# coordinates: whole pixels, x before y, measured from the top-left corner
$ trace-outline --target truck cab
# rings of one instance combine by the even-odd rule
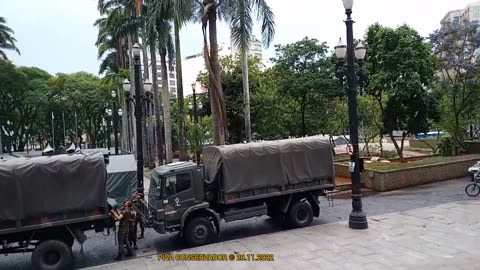
[[[189,213],[197,209],[208,208],[208,204],[204,199],[204,188],[203,177],[195,163],[187,162],[177,162],[158,167],[153,171],[150,183],[150,189],[148,197],[149,220],[152,224],[153,228],[159,233],[163,233],[175,231],[180,231],[181,227]]]

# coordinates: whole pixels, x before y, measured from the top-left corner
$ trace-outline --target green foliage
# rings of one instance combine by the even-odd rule
[[[453,155],[453,141],[452,137],[448,136],[446,136],[441,138],[441,142],[438,145],[439,152],[444,156],[449,156]]]
[[[297,108],[293,115],[299,122],[293,135],[298,136],[303,136],[315,134],[328,122],[323,118],[317,116],[324,114],[327,107],[321,105],[326,105],[329,98],[337,96],[342,93],[337,81],[334,76],[335,72],[335,67],[327,56],[328,47],[325,43],[321,43],[317,40],[306,37],[302,40],[292,44],[282,45],[276,45],[276,57],[272,59],[275,64],[273,68],[278,88],[281,95],[286,96],[296,102]]]
[[[480,46],[480,31],[478,22],[463,20],[457,23],[446,23],[442,25],[442,28],[431,34],[430,39],[437,57],[437,62],[439,69],[439,82],[436,89],[438,98],[441,102],[441,117],[440,126],[451,135],[453,153],[457,154],[461,152],[463,143],[467,137],[467,131],[469,124],[478,122],[480,95],[479,89],[480,85],[479,78],[480,59],[478,57],[478,49]]]
[[[399,156],[403,158],[403,140],[406,134],[413,134],[428,131],[430,127],[427,93],[427,89],[431,88],[434,79],[435,63],[431,48],[415,30],[406,25],[393,29],[376,24],[369,27],[366,36],[366,40],[369,50],[367,66],[370,76],[366,91],[376,99],[381,112],[383,125],[381,129],[393,139],[393,131],[399,130],[404,132],[401,146],[394,142]]]
[[[200,154],[205,144],[211,144],[213,139],[212,134],[213,136],[213,128],[212,119],[209,115],[205,117],[202,117],[200,122],[196,124],[193,121],[189,120],[186,121],[187,127],[187,141],[189,145],[189,148],[191,155],[195,155],[198,151]]]
[[[38,68],[22,67],[17,67],[10,62],[4,60],[0,60],[0,97],[0,126],[3,125],[3,129],[0,132],[3,142],[3,147],[11,148],[22,151],[25,145],[26,139],[26,134],[35,134],[42,130],[44,123],[44,118],[47,107],[47,98],[49,90],[47,83],[51,76],[46,72]]]
[[[16,43],[17,40],[13,37],[14,33],[14,31],[6,25],[6,20],[4,17],[0,17],[0,60],[8,60],[8,59],[4,50],[12,50],[20,54],[20,52],[15,43]]]

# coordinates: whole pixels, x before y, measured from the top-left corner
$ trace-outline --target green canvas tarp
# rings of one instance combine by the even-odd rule
[[[134,155],[121,155],[115,156],[109,156],[109,163],[107,167],[107,187],[108,197],[115,200],[119,206],[122,206],[127,199],[130,199],[137,189],[137,174],[136,161]]]
[[[19,158],[0,161],[0,209],[0,221],[12,221],[40,217],[46,215],[70,212],[94,210],[105,207],[107,202],[106,181],[106,170],[103,155],[91,155],[75,154],[73,155],[61,155],[30,158]]]
[[[222,188],[226,193],[237,192],[254,189],[287,185],[318,180],[325,180],[329,183],[334,183],[334,170],[332,148],[329,142],[318,137],[308,137],[304,138],[253,143],[206,147],[203,151],[203,160],[205,167],[206,181],[212,183],[220,179]]]

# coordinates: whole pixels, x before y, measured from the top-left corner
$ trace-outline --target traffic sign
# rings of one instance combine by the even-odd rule
[[[348,144],[347,145],[347,152],[349,156],[353,156],[354,152],[354,149],[352,144],[350,143]]]

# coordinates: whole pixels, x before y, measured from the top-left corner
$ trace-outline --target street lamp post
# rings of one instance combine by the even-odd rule
[[[108,110],[107,112],[109,116],[114,116],[112,117],[113,123],[114,140],[115,146],[115,155],[119,155],[119,148],[118,129],[118,116],[122,117],[123,113],[124,112],[120,109],[119,108],[117,112],[117,104],[116,97],[117,95],[115,90],[112,90],[111,95],[113,99],[112,110]]]
[[[197,109],[196,90],[196,82],[193,82],[192,84],[193,96],[193,106],[194,123],[196,128],[199,128],[197,127],[198,123],[198,114]],[[197,148],[195,149],[196,159],[197,165],[200,165],[200,152]],[[196,139],[198,139],[197,137]]]
[[[366,79],[366,76],[362,69],[363,60],[366,53],[366,49],[362,44],[354,48],[353,27],[354,22],[351,17],[353,4],[353,0],[343,0],[344,7],[346,11],[347,19],[345,20],[347,31],[347,46],[340,39],[339,43],[335,48],[336,57],[338,58],[340,67],[337,73],[337,77],[341,80],[343,86],[345,76],[347,79],[347,89],[349,112],[350,143],[353,145],[353,152],[351,156],[350,165],[352,184],[351,197],[352,195],[352,211],[349,217],[349,227],[353,229],[368,229],[368,224],[366,215],[363,211],[362,206],[362,197],[360,175],[360,163],[358,141],[357,88],[357,80],[361,87]],[[347,68],[344,67],[346,57],[347,63]],[[358,66],[355,65],[355,57],[357,60]]]
[[[141,68],[140,59],[141,49],[139,45],[135,44],[132,48],[133,55],[134,57],[133,61],[134,67],[135,89],[133,97],[130,96],[130,91],[131,85],[129,81],[125,80],[123,87],[126,94],[127,102],[133,102],[135,110],[134,112],[136,121],[136,145],[137,149],[136,153],[137,157],[137,190],[140,194],[144,192],[143,178],[144,174],[144,168],[143,151],[142,128],[142,119],[143,115],[142,110],[143,103],[147,101],[150,97],[149,94],[151,91],[152,84],[147,80],[144,84],[144,88],[146,93],[145,97],[141,92],[141,87],[140,78]]]
[[[29,150],[28,148],[29,146],[28,141],[29,139],[28,134],[29,136],[28,131],[28,126],[26,125],[24,126],[25,134],[25,143],[27,155],[29,154]]]

